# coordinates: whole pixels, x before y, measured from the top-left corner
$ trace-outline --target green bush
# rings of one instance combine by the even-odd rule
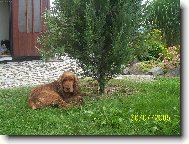
[[[140,61],[145,61],[157,59],[159,58],[159,53],[162,53],[162,49],[166,46],[165,45],[163,41],[162,32],[160,30],[156,29],[152,29],[152,30],[141,33],[139,33],[139,35],[136,40],[133,46],[134,46],[135,50],[135,54]]]

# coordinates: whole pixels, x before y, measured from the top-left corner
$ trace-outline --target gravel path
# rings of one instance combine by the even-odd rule
[[[120,75],[115,78],[116,79],[125,79],[125,78],[138,81],[150,81],[155,79],[156,78],[152,75]]]
[[[8,62],[5,64],[1,63],[0,66],[0,89],[2,88],[6,88],[24,86],[29,86],[42,84],[51,82],[57,79],[64,71],[72,69],[76,72],[78,76],[82,76],[83,72],[81,68],[79,68],[75,60],[70,59],[70,58],[66,56],[60,61],[48,62],[46,63],[40,60],[27,61],[19,62]],[[126,77],[131,79],[142,80],[150,80],[154,79],[154,77],[149,75],[128,75],[124,76],[120,75],[115,79],[121,79]]]

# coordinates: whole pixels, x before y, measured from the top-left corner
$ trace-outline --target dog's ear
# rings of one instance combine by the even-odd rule
[[[80,90],[79,81],[76,75],[74,77],[74,94],[75,96],[80,94]]]
[[[64,75],[63,74],[58,78],[57,82],[58,83],[57,86],[58,84],[57,88],[58,86],[58,91],[61,92],[63,91],[63,83]]]

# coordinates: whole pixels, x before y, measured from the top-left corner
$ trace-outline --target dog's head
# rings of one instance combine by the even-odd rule
[[[77,95],[79,93],[80,89],[79,85],[78,84],[78,79],[75,74],[69,71],[67,71],[63,73],[60,77],[58,81],[59,81],[59,84],[64,93],[73,93],[73,95]]]

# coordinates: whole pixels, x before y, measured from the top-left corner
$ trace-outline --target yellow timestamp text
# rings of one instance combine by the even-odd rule
[[[163,121],[161,122],[171,121],[171,117],[167,114],[131,114],[130,119],[130,121],[134,122],[147,121],[159,121],[157,122]]]

